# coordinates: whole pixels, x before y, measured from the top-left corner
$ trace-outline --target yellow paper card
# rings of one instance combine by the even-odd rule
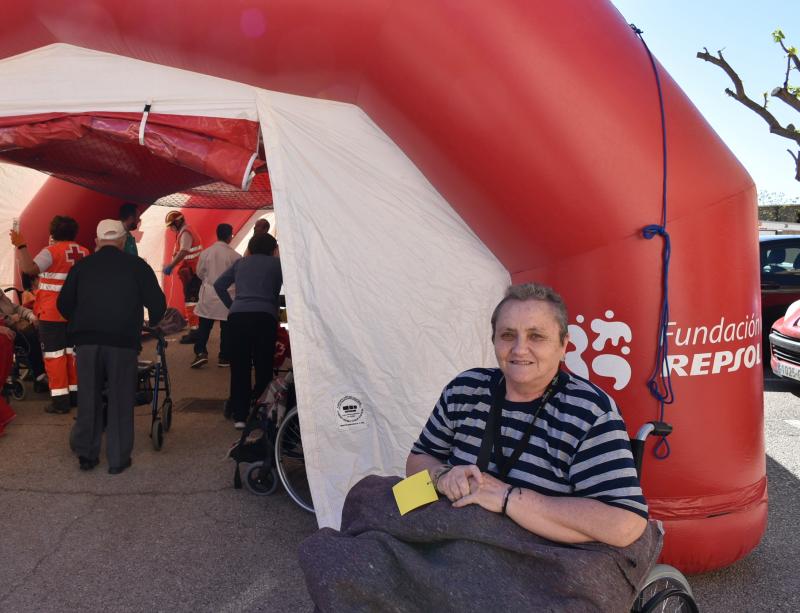
[[[429,472],[425,469],[397,483],[392,489],[401,515],[403,515],[412,510],[431,502],[435,502],[438,498],[437,492],[433,486]]]

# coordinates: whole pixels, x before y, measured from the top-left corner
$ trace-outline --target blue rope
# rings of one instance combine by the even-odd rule
[[[667,361],[669,347],[667,334],[669,319],[669,267],[671,252],[670,238],[666,228],[667,222],[667,151],[666,126],[663,93],[658,70],[653,56],[642,35],[642,31],[633,24],[629,25],[641,41],[649,57],[655,78],[658,92],[661,123],[662,141],[662,202],[661,223],[646,226],[642,231],[643,238],[650,240],[657,235],[663,238],[662,301],[658,332],[655,367],[647,383],[650,394],[659,401],[659,421],[664,421],[665,405],[674,403],[673,387]],[[662,436],[654,447],[653,452],[657,459],[666,459],[670,454],[670,447],[666,437]]]

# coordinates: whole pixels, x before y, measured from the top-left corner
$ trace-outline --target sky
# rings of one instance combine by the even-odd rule
[[[791,147],[796,154],[799,148],[794,142],[769,133],[767,123],[756,114],[725,94],[724,89],[733,85],[730,79],[720,68],[697,58],[696,53],[706,47],[711,54],[721,49],[725,58],[742,79],[749,97],[760,102],[764,93],[783,83],[786,65],[785,55],[779,45],[773,42],[771,33],[780,27],[786,36],[787,47],[793,45],[800,49],[800,0],[611,0],[629,23],[634,23],[642,30],[645,41],[660,62],[677,82],[753,177],[759,191],[785,195],[781,201],[800,203],[800,182],[794,180],[794,162],[786,150]],[[778,100],[770,99],[768,107],[784,125],[790,121],[800,128],[800,115]],[[789,83],[800,87],[800,74],[794,71]]]

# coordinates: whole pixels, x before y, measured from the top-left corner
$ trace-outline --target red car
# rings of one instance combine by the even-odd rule
[[[780,318],[773,324],[769,338],[771,353],[770,364],[774,373],[779,376],[800,381],[800,299],[789,306],[784,317]]]

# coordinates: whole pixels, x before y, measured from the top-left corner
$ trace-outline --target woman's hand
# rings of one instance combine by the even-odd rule
[[[479,469],[474,465],[458,465],[449,470],[447,473],[440,477],[437,483],[437,490],[444,495],[452,502],[457,501],[470,494],[471,488],[483,482],[483,476]]]
[[[487,473],[480,474],[481,480],[470,479],[471,490],[469,494],[460,498],[454,502],[453,507],[460,508],[472,504],[477,504],[487,510],[498,513],[501,512],[504,499],[507,491],[511,486],[499,480],[493,476]]]

